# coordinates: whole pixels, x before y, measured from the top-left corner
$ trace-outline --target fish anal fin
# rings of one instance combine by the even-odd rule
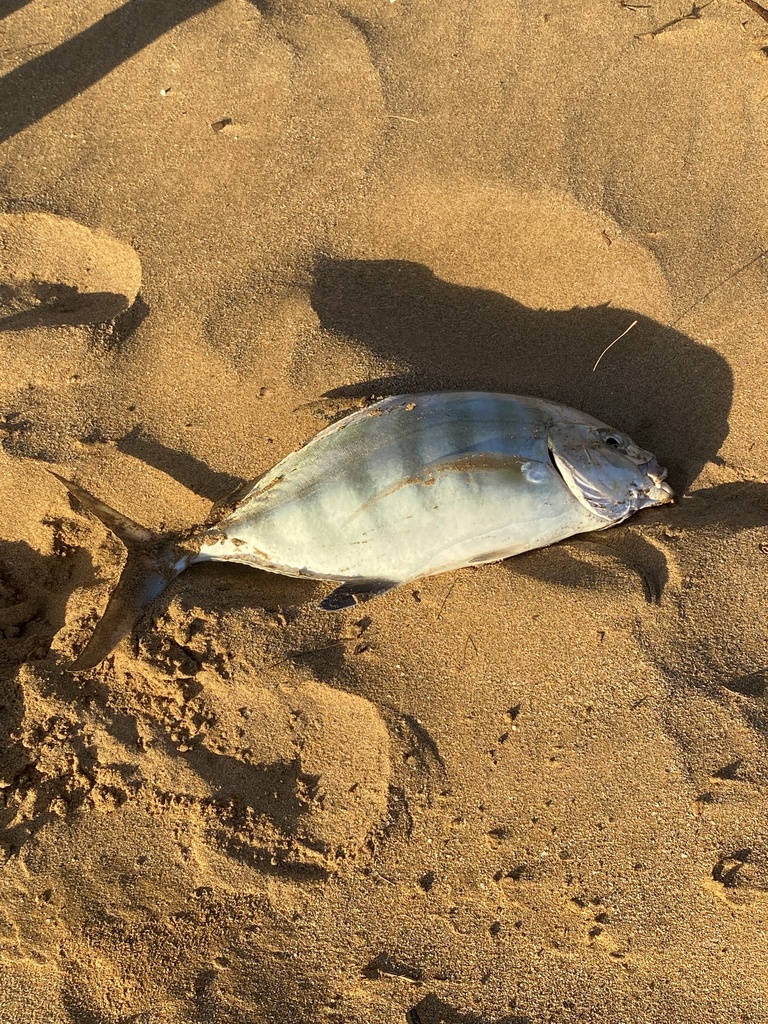
[[[400,586],[403,581],[398,581],[378,579],[369,579],[345,583],[334,590],[319,604],[322,609],[328,611],[335,611],[350,608],[384,594]]]

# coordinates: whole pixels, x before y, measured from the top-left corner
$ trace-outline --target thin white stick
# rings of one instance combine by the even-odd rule
[[[595,363],[591,371],[594,372],[605,355],[611,348],[637,325],[638,320],[635,320],[615,339],[605,348]]]

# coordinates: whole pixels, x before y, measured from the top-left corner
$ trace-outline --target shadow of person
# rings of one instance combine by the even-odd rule
[[[0,19],[3,19],[18,10],[27,5],[32,0],[0,0]]]
[[[671,484],[681,493],[717,453],[727,434],[733,383],[729,365],[716,351],[646,316],[607,305],[558,311],[532,309],[498,292],[453,284],[437,277],[427,266],[409,261],[339,260],[321,258],[316,268],[310,297],[322,327],[365,344],[377,356],[407,367],[403,375],[369,382],[361,388],[339,388],[332,394],[396,393],[411,390],[474,389],[533,395],[573,405],[626,432],[669,467]],[[592,370],[600,354],[636,319],[637,324]]]

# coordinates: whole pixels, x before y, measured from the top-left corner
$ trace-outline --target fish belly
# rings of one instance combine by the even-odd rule
[[[463,566],[511,556],[606,524],[587,512],[573,496],[549,460],[546,437],[551,421],[548,404],[511,396],[450,393],[385,400],[328,428],[262,478],[233,514],[217,525],[217,539],[203,546],[199,557],[241,561],[286,574],[341,580],[379,579],[403,581]]]

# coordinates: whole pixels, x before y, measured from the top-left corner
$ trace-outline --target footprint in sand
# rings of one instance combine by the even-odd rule
[[[386,813],[389,795],[390,762],[388,732],[372,703],[314,681],[306,681],[255,690],[252,685],[228,683],[224,700],[216,700],[215,718],[200,742],[182,754],[191,766],[209,785],[217,803],[207,808],[207,834],[222,851],[254,861],[267,860],[271,866],[306,865],[329,871],[355,855],[375,825]]]
[[[94,232],[75,221],[44,213],[0,214],[0,330],[22,329],[27,327],[96,324],[113,319],[133,304],[141,284],[141,265],[138,255],[131,247],[105,234]]]
[[[108,690],[95,708],[69,693],[71,707],[61,704],[67,727],[56,731],[56,763],[52,763],[43,726],[34,720],[34,699],[17,727],[30,770],[6,793],[7,801],[25,817],[5,838],[17,850],[49,823],[76,810],[133,816],[154,824],[160,832],[185,834],[184,848],[201,864],[221,856],[258,870],[285,876],[326,875],[353,861],[389,808],[391,766],[387,726],[371,702],[312,680],[254,682],[252,676],[200,666],[191,650],[175,667],[170,658],[117,666]],[[48,691],[67,685],[50,656],[46,664],[24,674],[25,691]],[[37,780],[31,793],[27,775]]]
[[[757,899],[764,904],[768,899],[768,850],[764,842],[758,841],[754,846],[727,850],[718,859],[712,868],[711,877],[703,880],[704,887],[733,906],[751,907]]]

